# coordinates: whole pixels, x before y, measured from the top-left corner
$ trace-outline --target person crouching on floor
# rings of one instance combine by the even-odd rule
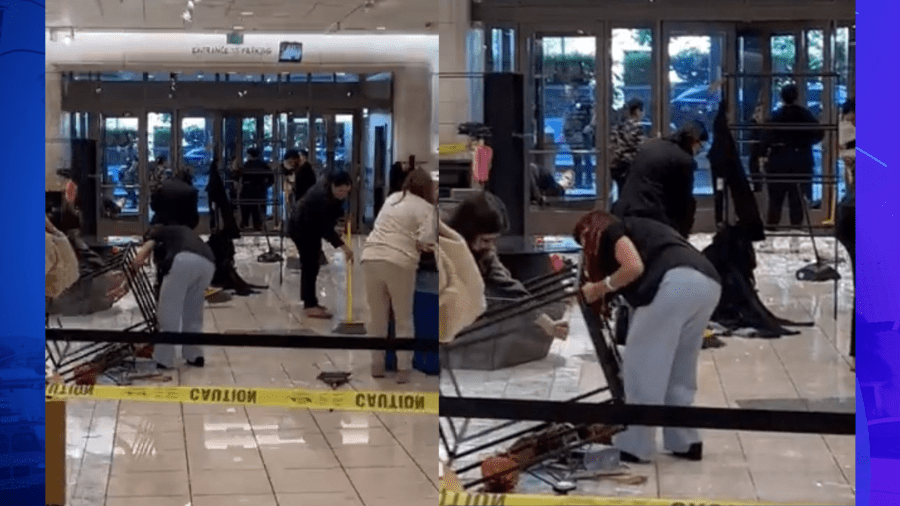
[[[581,288],[585,300],[595,308],[613,294],[621,294],[635,310],[627,333],[622,374],[626,403],[643,405],[691,406],[696,393],[698,361],[705,329],[721,295],[721,281],[714,266],[676,230],[656,220],[638,217],[619,218],[602,211],[593,211],[578,221],[573,236],[583,246],[585,275],[589,281]],[[620,452],[623,462],[650,462],[656,452],[656,431],[654,427],[631,426],[614,438],[613,443]],[[702,459],[702,444],[699,432],[691,428],[664,428],[664,447],[675,456],[691,460]]]
[[[159,332],[194,333],[203,333],[205,292],[210,285],[215,271],[215,256],[207,243],[203,241],[197,233],[185,226],[165,226],[155,225],[145,235],[145,241],[138,251],[134,264],[135,269],[146,263],[152,251],[159,287],[157,316]],[[175,346],[158,344],[154,346],[153,358],[161,369],[175,368]],[[188,364],[200,367],[204,366],[203,348],[199,346],[183,345],[183,355]]]
[[[500,199],[491,193],[485,191],[462,201],[446,223],[464,238],[477,263],[485,285],[485,294],[488,299],[512,300],[528,298],[532,295],[520,281],[513,278],[509,270],[503,265],[496,251],[496,240],[508,227],[508,216],[504,205]],[[567,339],[569,326],[565,319],[555,320],[545,313],[535,311],[528,314],[535,317],[531,322],[548,335],[561,339]]]
[[[343,248],[349,266],[353,263],[353,253],[349,245],[345,244],[336,229],[338,221],[344,216],[343,203],[350,193],[352,186],[351,176],[344,171],[332,174],[309,190],[305,196],[294,205],[288,225],[288,233],[298,250],[301,269],[301,298],[304,304],[305,315],[310,318],[329,319],[333,316],[327,309],[319,305],[316,290],[316,283],[321,265],[320,260],[322,254],[322,241],[326,240],[336,248]]]
[[[420,167],[409,173],[400,192],[394,193],[387,198],[374,223],[373,229],[366,240],[361,259],[365,275],[366,296],[370,312],[368,331],[370,335],[382,337],[387,335],[390,316],[393,310],[396,337],[404,339],[415,337],[414,316],[414,301],[417,272],[421,253],[433,251],[437,233],[435,183],[430,174]],[[407,383],[412,367],[413,354],[409,351],[397,351],[397,383]],[[385,376],[385,351],[372,351],[372,377],[381,377]]]

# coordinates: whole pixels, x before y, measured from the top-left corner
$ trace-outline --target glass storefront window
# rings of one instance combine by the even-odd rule
[[[143,81],[143,72],[123,71],[119,71],[117,72],[103,72],[99,74],[99,81],[119,82],[138,81]]]
[[[293,73],[289,75],[289,82],[296,83],[305,83],[309,81],[309,73]]]
[[[772,61],[772,72],[776,74],[794,74],[797,60],[796,53],[797,49],[796,38],[792,35],[777,35],[770,38]],[[771,106],[772,112],[781,106],[780,92],[781,88],[788,84],[794,82],[793,77],[786,75],[782,75],[773,77],[771,92]]]
[[[390,81],[393,75],[389,72],[384,72],[382,73],[378,73],[367,76],[366,81]]]
[[[321,83],[331,83],[335,82],[335,75],[332,73],[313,73],[310,77],[310,82]]]
[[[495,72],[514,72],[516,67],[515,63],[516,59],[515,46],[516,48],[516,33],[515,29],[509,28],[493,28],[491,31],[491,45],[492,65],[490,71]]]
[[[216,73],[199,71],[197,72],[188,72],[180,73],[176,76],[178,81],[190,82],[209,82],[216,81],[217,77]]]
[[[825,70],[824,59],[824,32],[820,30],[805,30],[806,48],[806,71],[812,74],[821,73]],[[824,117],[825,81],[821,76],[811,76],[804,79],[806,90],[806,105],[812,114],[819,119],[820,123],[828,123],[831,119]],[[823,174],[823,142],[813,146],[814,165],[813,170],[814,177],[820,182]],[[813,183],[811,191],[811,207],[820,209],[823,199],[823,185],[819,183]],[[830,79],[832,87],[835,83],[835,79]]]
[[[652,136],[654,94],[653,90],[654,72],[652,48],[653,44],[653,33],[651,29],[616,28],[612,30],[612,42],[610,46],[611,57],[610,130],[610,157],[616,152],[616,138],[613,133],[626,127],[626,121],[637,121],[642,128],[645,138]],[[611,170],[609,201],[614,202],[618,197],[619,188],[613,178],[619,178],[620,170]],[[636,105],[638,100],[642,106],[642,112],[635,111],[633,117],[630,112],[629,104]],[[610,159],[611,168],[617,160]],[[624,168],[624,164],[618,164],[620,168]]]
[[[839,111],[850,97],[849,88],[849,82],[853,72],[851,68],[850,59],[850,29],[847,27],[838,27],[835,33],[832,52],[833,62],[833,69],[838,75],[836,80],[835,105]],[[843,162],[838,155],[836,162],[837,166],[836,172],[838,176],[838,200],[842,199],[846,193],[846,185]]]
[[[355,82],[359,82],[359,75],[354,73],[336,73],[336,82],[351,83]]]

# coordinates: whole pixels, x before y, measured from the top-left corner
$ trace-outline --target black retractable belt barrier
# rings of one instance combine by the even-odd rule
[[[442,396],[440,400],[440,416],[445,417],[557,422],[562,423],[602,423],[612,425],[630,425],[697,428],[748,431],[844,435],[855,435],[855,414],[849,413],[696,407],[633,405],[608,403],[596,404],[480,398],[446,397]]]
[[[366,350],[407,350],[429,352],[438,352],[440,342],[436,340],[406,339],[391,339],[379,337],[350,337],[290,334],[286,335],[262,334],[175,333],[171,332],[143,333],[109,330],[67,329],[46,329],[46,341],[60,341],[106,343],[157,344],[269,348],[315,349]]]

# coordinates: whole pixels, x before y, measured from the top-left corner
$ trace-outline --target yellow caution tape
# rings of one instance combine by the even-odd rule
[[[46,387],[47,400],[121,400],[145,402],[234,405],[280,407],[306,409],[437,415],[439,411],[439,394],[435,392],[387,392],[342,390],[328,391],[318,390],[207,386],[137,386],[71,385],[51,384]]]
[[[730,501],[708,500],[622,497],[563,496],[506,494],[469,494],[442,489],[440,493],[439,506],[483,505],[528,506],[591,506],[595,505],[630,506],[755,506],[764,505],[777,506],[773,503],[762,503],[750,501]],[[784,502],[779,505],[785,506]]]
[[[439,155],[444,156],[467,152],[471,151],[471,150],[468,144],[463,143],[461,144],[447,144],[439,146]]]

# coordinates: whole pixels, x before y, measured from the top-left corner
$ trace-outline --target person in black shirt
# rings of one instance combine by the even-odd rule
[[[152,191],[150,202],[150,207],[154,214],[151,224],[166,225],[182,225],[192,229],[196,228],[199,223],[198,202],[198,190],[189,183],[189,175],[180,173],[177,177],[162,181],[157,188]]]
[[[304,302],[305,314],[311,318],[331,319],[332,315],[327,309],[319,305],[316,290],[316,283],[320,267],[320,258],[322,254],[322,239],[327,240],[336,248],[340,247],[345,251],[349,265],[353,260],[353,253],[349,245],[345,244],[336,229],[337,223],[344,213],[343,202],[350,193],[352,185],[351,176],[345,172],[339,172],[330,175],[325,181],[312,187],[303,199],[295,204],[288,223],[288,234],[298,249],[301,268],[301,298]]]
[[[584,247],[584,262],[587,281],[581,289],[588,304],[603,304],[609,295],[619,293],[635,308],[626,337],[623,370],[625,399],[629,404],[683,406],[692,405],[697,389],[697,365],[705,329],[721,295],[721,281],[713,265],[681,235],[670,227],[650,218],[628,217],[621,219],[602,211],[593,211],[582,218],[575,228],[574,237]],[[615,438],[614,443],[625,462],[642,462],[651,460],[656,451],[655,428],[632,426]],[[702,443],[697,429],[665,428],[664,447],[676,456],[693,460],[702,459]]]
[[[203,331],[205,292],[209,286],[215,272],[215,257],[209,246],[190,228],[183,226],[152,226],[145,236],[145,242],[138,251],[134,267],[144,264],[152,253],[159,285],[157,316],[159,332],[172,332],[199,333]],[[175,345],[158,345],[154,347],[154,359],[161,368],[166,369],[175,367]],[[188,364],[200,367],[204,365],[203,347],[184,345],[182,353]]]
[[[248,228],[251,218],[254,230],[261,230],[263,221],[262,216],[267,193],[274,181],[274,176],[271,169],[260,157],[260,151],[255,148],[251,148],[246,151],[249,157],[243,167],[241,175],[241,191],[240,198],[242,202],[241,211],[242,228]]]
[[[783,204],[786,196],[788,201],[790,222],[792,226],[802,225],[804,215],[803,206],[804,195],[809,199],[811,187],[810,182],[815,164],[812,147],[823,140],[825,133],[823,129],[810,128],[802,130],[782,129],[766,132],[761,149],[769,154],[767,162],[769,203],[767,225],[776,226],[780,223]],[[809,110],[796,103],[799,95],[797,85],[789,84],[782,88],[781,95],[783,106],[772,115],[770,122],[774,124],[806,124],[812,126],[818,125],[818,121]]]
[[[687,238],[692,228],[696,206],[694,195],[694,173],[697,165],[694,158],[708,139],[708,133],[702,122],[689,120],[672,137],[649,140],[643,143],[634,158],[618,199],[612,207],[613,214],[621,218],[633,216],[651,218],[671,226]]]
[[[310,189],[316,185],[318,179],[315,171],[308,159],[308,151],[304,149],[299,151],[299,165],[296,170],[294,186],[294,198],[296,203],[302,199]]]

